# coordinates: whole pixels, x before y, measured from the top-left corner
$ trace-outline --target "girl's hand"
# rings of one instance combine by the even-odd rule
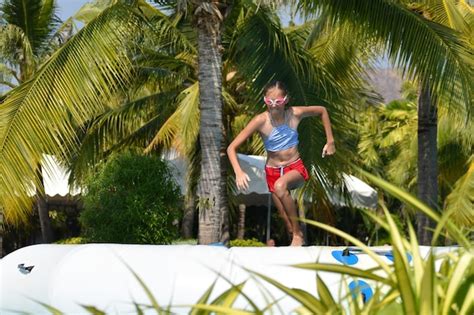
[[[248,183],[250,180],[249,176],[244,172],[239,172],[241,173],[236,174],[236,184],[238,189],[241,190],[248,190],[249,186],[249,183]]]
[[[327,155],[331,155],[335,153],[335,151],[336,151],[334,142],[328,142],[324,147],[322,153],[322,158],[323,158]]]

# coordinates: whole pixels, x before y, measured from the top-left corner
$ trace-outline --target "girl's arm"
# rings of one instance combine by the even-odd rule
[[[227,154],[236,176],[236,184],[238,189],[248,189],[249,186],[248,181],[250,180],[247,174],[242,170],[238,161],[237,154],[237,148],[243,143],[256,131],[258,131],[265,121],[263,115],[258,115],[252,119],[249,123],[235,138],[230,144],[227,148]]]
[[[327,142],[323,149],[322,155],[323,159],[326,155],[331,155],[335,153],[336,149],[335,148],[334,139],[331,126],[329,115],[325,107],[321,106],[300,106],[296,107],[293,107],[294,111],[294,115],[300,120],[305,117],[316,116],[320,115],[321,117],[326,136]]]

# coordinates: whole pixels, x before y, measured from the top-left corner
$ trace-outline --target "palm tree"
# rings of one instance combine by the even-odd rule
[[[19,85],[10,91],[2,101],[0,109],[0,171],[2,175],[0,179],[0,202],[6,222],[20,222],[28,213],[32,207],[32,201],[28,193],[36,187],[42,187],[39,166],[44,152],[63,158],[72,155],[72,149],[77,147],[76,128],[98,111],[102,110],[104,101],[116,91],[120,84],[124,84],[132,71],[128,58],[124,53],[124,37],[134,31],[139,34],[141,25],[134,12],[124,5],[118,3],[113,9],[104,11],[88,28],[84,29],[53,53],[43,41],[52,36],[47,22],[52,20],[47,13],[52,11],[53,1],[41,1],[10,1],[5,3],[9,9],[2,9],[6,18],[15,8],[20,14],[11,16],[20,20],[9,27],[24,41],[19,55],[12,55],[25,63],[21,68],[21,76],[17,74]],[[24,35],[32,35],[31,40],[26,36],[20,36],[24,30]],[[45,57],[41,64],[39,56]],[[46,170],[50,171],[49,166],[45,165]],[[24,16],[24,12],[33,14]]]
[[[0,83],[13,88],[26,82],[32,78],[37,70],[39,64],[49,56],[62,42],[64,29],[60,25],[60,21],[56,14],[55,0],[44,1],[36,0],[27,1],[8,0],[4,2],[1,8],[2,13],[0,47],[1,45],[1,58],[3,62],[1,69],[4,77],[12,78]],[[39,163],[36,167],[39,184],[36,188],[36,204],[38,211],[43,241],[47,243],[52,242],[52,233],[45,196],[41,165]]]
[[[438,23],[427,14],[424,6],[420,7],[406,4],[403,2],[387,0],[365,1],[328,1],[303,0],[298,2],[302,11],[309,15],[323,13],[329,15],[331,24],[349,23],[354,37],[358,37],[361,41],[368,40],[375,44],[398,66],[405,70],[406,74],[420,82],[421,90],[419,102],[419,135],[418,194],[421,200],[436,209],[438,197],[436,145],[436,110],[438,102],[442,99],[449,100],[452,108],[463,109],[468,113],[472,107],[472,95],[474,86],[472,80],[473,68],[470,62],[472,47],[466,39],[469,35],[452,28],[453,24],[446,26]],[[427,218],[419,213],[417,225],[417,234],[421,244],[428,244],[431,240]],[[450,20],[453,16],[457,26],[463,15],[440,14],[446,22],[446,15]],[[455,1],[443,1],[451,11],[455,5]],[[461,0],[461,5],[465,13],[469,5]],[[435,6],[438,13],[443,5],[440,0]],[[426,7],[432,4],[438,1],[430,1]]]
[[[135,74],[130,57],[136,55],[136,45],[147,41],[143,31],[149,27],[142,17],[154,16],[150,7],[145,1],[137,1],[129,4],[118,2],[108,8],[70,40],[48,60],[31,80],[12,92],[2,105],[0,113],[0,172],[10,183],[0,182],[3,204],[7,204],[10,196],[19,196],[24,198],[13,198],[9,204],[23,209],[27,199],[28,180],[38,182],[30,162],[39,159],[40,152],[47,151],[66,159],[74,155],[80,143],[76,129],[103,112],[109,99],[115,99],[117,92],[123,91]],[[236,41],[233,57],[240,65],[238,71],[241,75],[252,79],[252,95],[257,95],[263,85],[276,74],[267,65],[273,65],[278,76],[293,84],[292,91],[297,91],[295,100],[307,104],[308,94],[326,105],[339,96],[345,85],[335,82],[334,75],[309,61],[307,52],[301,50],[296,54],[289,54],[292,42],[304,41],[298,32],[290,40],[283,38],[281,34],[272,37],[281,45],[267,46],[260,43],[252,44],[244,39]],[[222,203],[205,194],[221,193],[222,178],[221,173],[222,156],[216,157],[222,145],[223,137],[218,137],[216,132],[221,120],[209,126],[207,120],[213,113],[206,113],[201,132],[215,138],[212,149],[203,155],[202,164],[210,166],[205,171],[212,174],[212,179],[219,182],[214,191],[201,193],[200,207],[208,207],[205,218],[214,220],[215,227],[208,229],[209,234],[216,236],[220,230],[221,236],[211,241],[225,240],[225,214],[220,213]],[[199,69],[205,64],[212,69],[221,69],[213,63],[220,62],[219,41],[220,28],[210,26],[223,25],[220,18],[232,13],[215,2],[209,3],[199,2],[187,3],[188,12],[196,12],[196,21],[200,21],[198,38],[213,45],[214,60],[204,59]],[[212,82],[212,87],[205,98],[215,96],[221,85],[221,71],[217,71],[209,78],[202,78],[199,88],[200,92],[208,87],[206,82]],[[257,27],[264,19],[242,20],[239,30],[251,35],[251,31],[263,33],[266,29]],[[306,132],[310,145],[302,149],[303,153],[315,161],[319,152],[313,144],[321,140]],[[417,42],[430,43],[436,53],[440,53],[443,44],[433,43],[429,36]],[[277,67],[284,61],[293,61],[295,55],[303,57],[292,67]],[[413,45],[403,46],[401,58],[412,55]],[[41,95],[47,95],[47,111],[37,101]],[[21,124],[22,132],[32,136],[16,143],[11,139],[22,139],[18,128]],[[316,131],[318,126],[309,122],[303,128]],[[201,190],[209,186],[206,175],[201,181]],[[28,125],[22,125],[28,117],[38,118]],[[259,67],[255,72],[250,71],[252,62]],[[419,63],[425,72],[424,63],[415,58],[414,62]],[[400,7],[389,7],[393,12],[400,12]],[[204,105],[218,106],[219,100]],[[396,25],[389,24],[385,29],[396,29]],[[343,112],[335,112],[334,118],[341,117]],[[264,58],[260,52],[264,52],[272,58]],[[453,66],[451,57],[448,61],[448,66]],[[209,238],[203,236],[203,242],[208,242]],[[436,77],[434,82],[441,83],[440,79]],[[203,108],[204,112],[210,111],[209,107]],[[208,157],[215,163],[209,165]],[[419,73],[418,67],[412,73]],[[15,165],[15,173],[10,167]],[[92,64],[91,56],[96,57]],[[320,90],[312,91],[315,86]],[[248,2],[240,4],[242,8]],[[205,103],[201,97],[200,104]],[[50,94],[44,93],[47,88]],[[18,150],[18,143],[22,149]]]
[[[200,146],[195,144],[199,133],[199,87],[196,80],[198,72],[193,66],[197,57],[193,46],[188,44],[195,39],[188,29],[188,22],[179,13],[168,17],[157,12],[152,20],[156,27],[154,34],[149,34],[151,41],[157,45],[155,49],[142,50],[143,56],[134,58],[140,60],[138,68],[147,69],[141,77],[149,79],[138,79],[139,86],[150,79],[150,72],[175,77],[173,84],[163,83],[163,77],[160,77],[155,93],[133,102],[111,109],[98,117],[92,122],[86,138],[82,140],[82,150],[76,162],[91,160],[86,151],[91,147],[100,147],[99,152],[107,152],[113,147],[117,149],[124,145],[135,143],[139,146],[145,142],[150,141],[145,152],[150,152],[157,149],[174,147],[184,156],[189,158],[189,174],[195,174],[187,191],[188,206],[185,214],[186,221],[183,221],[184,237],[189,237],[190,225],[192,228],[193,198],[198,168],[195,163],[199,161],[196,155]],[[311,29],[308,25],[283,32],[271,10],[262,7],[258,10],[242,6],[234,6],[232,15],[225,24],[224,33],[227,40],[224,44],[225,58],[224,66],[225,88],[223,92],[224,101],[225,143],[229,142],[234,136],[232,130],[239,131],[253,114],[262,110],[261,106],[255,106],[261,89],[270,78],[260,74],[255,77],[259,70],[255,65],[276,70],[271,76],[283,77],[293,83],[296,91],[293,96],[301,101],[320,102],[322,98],[331,100],[330,94],[337,94],[340,88],[322,75],[320,79],[315,75],[325,71],[324,67],[331,68],[331,62],[322,56],[318,56],[323,60],[327,60],[328,65],[311,65],[315,57],[303,52],[304,36]],[[241,49],[252,53],[262,50],[264,55],[270,55],[282,41],[288,45],[284,54],[269,58],[262,64],[250,62],[251,58],[262,58],[258,56],[242,54]],[[360,86],[359,80],[355,83],[342,77],[337,80],[338,84],[346,84],[347,91],[357,90],[352,86]],[[248,153],[260,154],[264,151],[261,142],[254,139]],[[320,80],[313,86],[324,91],[333,91],[326,95],[322,92],[316,95],[306,92],[314,89],[309,81]],[[160,100],[160,106],[154,109],[149,106],[143,106],[145,99]],[[174,43],[169,46],[179,48],[165,52],[160,43]],[[346,67],[346,73],[357,73],[361,69]],[[175,89],[182,83],[189,86],[178,93]],[[147,114],[149,121],[143,121],[144,115],[137,116],[137,110]],[[333,103],[344,103],[344,97],[339,96],[338,102],[333,95]],[[129,94],[124,100],[132,100],[138,95]],[[321,139],[317,137],[312,138],[321,147]],[[186,74],[178,75],[177,69],[184,69]],[[348,92],[345,99],[353,98],[354,93]],[[242,86],[251,86],[249,95]],[[76,167],[75,174],[80,174],[80,169],[85,167]],[[147,91],[151,92],[150,84],[146,83]],[[333,119],[336,124],[342,119]],[[131,87],[132,92],[140,89]],[[343,70],[339,69],[337,73],[342,74]],[[108,134],[106,142],[104,136]],[[268,31],[258,32],[263,29]]]
[[[418,157],[418,140],[415,136],[418,127],[417,104],[416,86],[407,82],[403,86],[404,99],[393,101],[386,105],[371,107],[360,114],[360,133],[359,152],[364,162],[364,167],[369,171],[387,179],[395,184],[412,192],[416,192],[417,172],[416,168]],[[444,205],[445,210],[450,213],[455,223],[460,226],[471,227],[474,220],[471,197],[468,184],[470,159],[474,141],[472,137],[474,125],[467,128],[458,123],[462,114],[456,113],[449,113],[445,106],[440,106],[438,137],[438,149],[440,159],[438,181],[440,183],[441,199],[452,202],[456,202],[455,211],[449,208],[449,202]],[[459,187],[457,191],[452,189],[453,186]]]
[[[438,161],[437,146],[438,108],[441,103],[446,102],[447,98],[439,95],[432,90],[430,77],[425,77],[421,79],[421,86],[418,110],[418,195],[420,199],[425,201],[434,209],[439,208],[438,203]],[[423,15],[426,19],[439,23],[459,32],[459,38],[466,41],[471,53],[474,46],[472,30],[474,24],[472,21],[473,11],[468,9],[470,6],[464,1],[458,1],[451,0],[447,1],[436,1],[428,2],[420,7],[417,7],[419,14]],[[423,227],[433,227],[433,223],[424,215],[418,212],[417,236],[426,244],[432,237],[431,229]],[[465,97],[465,106],[469,112],[472,107],[472,88],[468,88]],[[461,80],[457,87],[468,85]],[[471,72],[467,71],[466,74],[472,74],[472,63],[470,67]],[[438,96],[442,98],[437,100]]]

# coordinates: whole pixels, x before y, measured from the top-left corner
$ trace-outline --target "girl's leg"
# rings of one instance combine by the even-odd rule
[[[293,233],[293,228],[292,223],[289,218],[282,203],[275,193],[273,191],[272,196],[272,200],[278,211],[279,215],[283,220],[287,231],[287,232],[291,238]]]
[[[293,232],[293,238],[290,246],[300,246],[304,244],[303,234],[300,228],[298,220],[298,216],[295,202],[294,202],[288,189],[288,187],[292,187],[304,181],[303,176],[299,172],[295,170],[291,170],[278,179],[275,183],[274,188],[274,194],[280,201],[284,209],[292,224]]]

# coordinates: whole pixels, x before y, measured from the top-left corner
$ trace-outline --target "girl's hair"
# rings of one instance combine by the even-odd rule
[[[271,81],[271,82],[267,84],[264,88],[265,89],[263,91],[265,96],[269,90],[274,88],[278,88],[280,90],[285,94],[283,95],[288,95],[288,91],[286,86],[283,82],[279,81]]]

